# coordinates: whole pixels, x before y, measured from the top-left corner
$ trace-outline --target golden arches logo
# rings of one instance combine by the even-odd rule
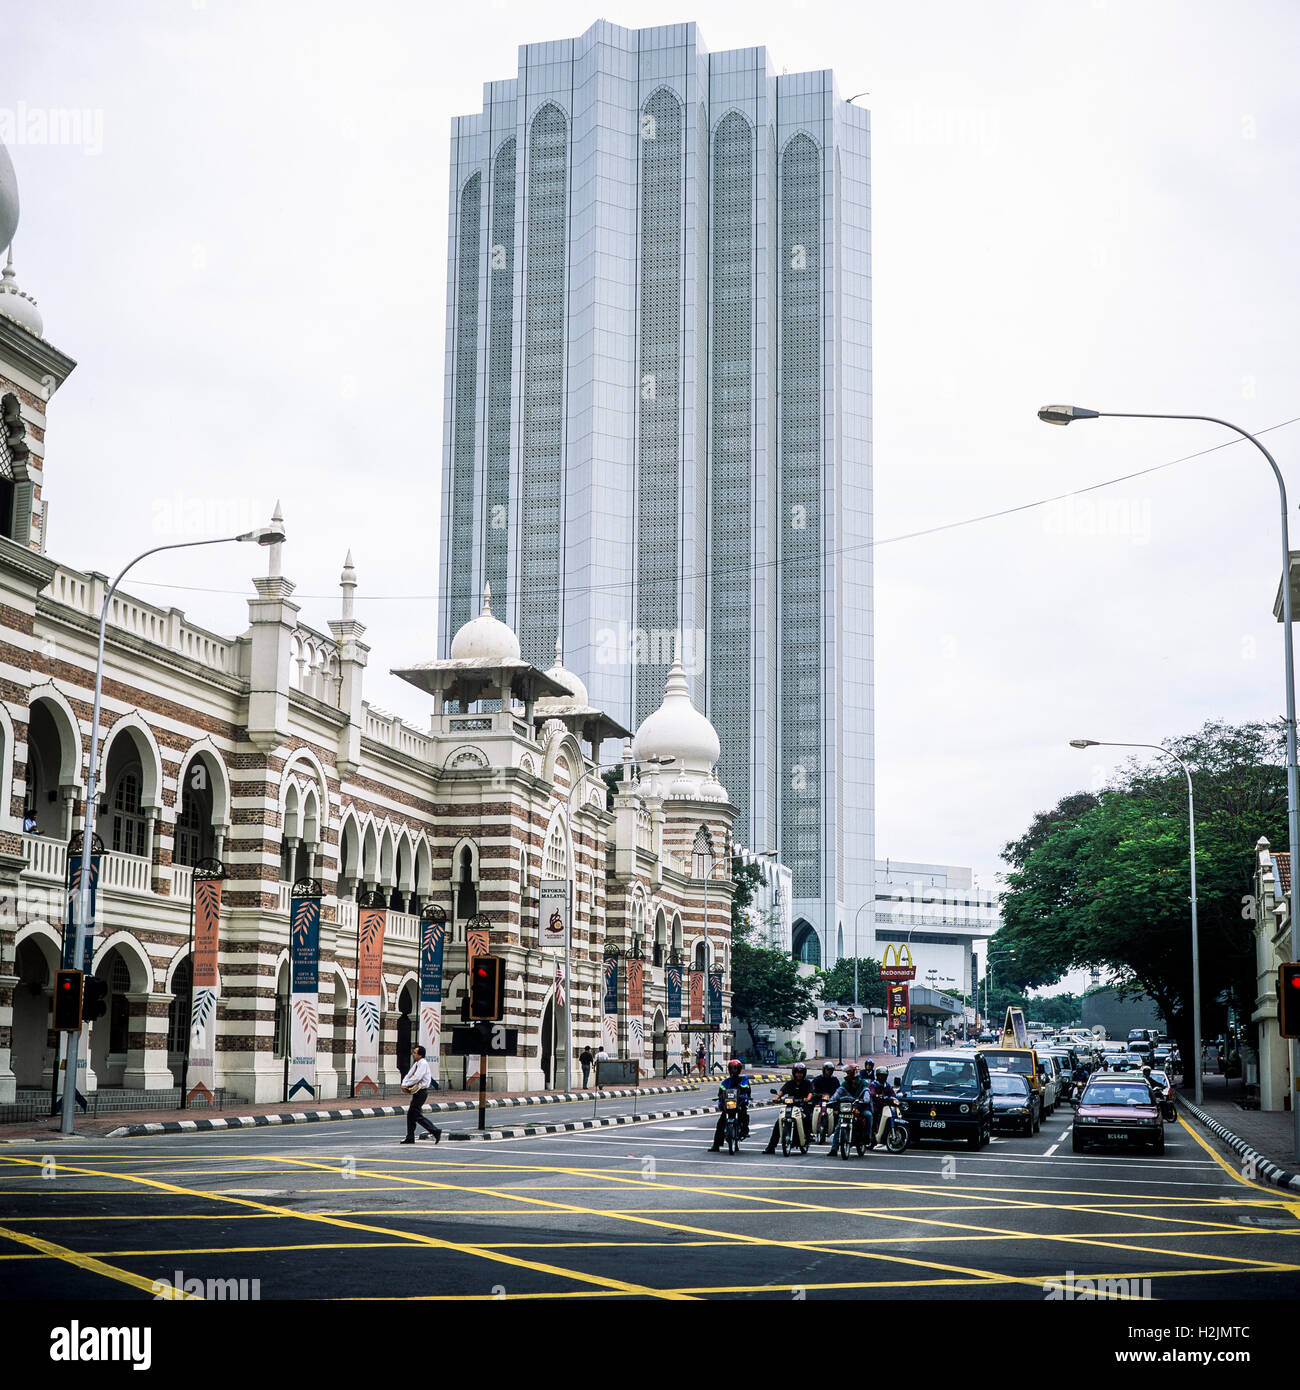
[[[882,968],[890,968],[890,955],[893,954],[893,968],[914,970],[914,964],[909,947],[905,943],[901,944],[885,944],[882,961]]]

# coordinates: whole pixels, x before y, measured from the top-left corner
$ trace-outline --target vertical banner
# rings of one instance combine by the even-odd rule
[[[604,1049],[613,1057],[618,1057],[618,956],[607,953],[603,959],[603,1007],[602,1028]]]
[[[439,1076],[443,986],[443,954],[446,937],[446,913],[441,907],[431,904],[426,906],[421,915],[420,992],[418,1043],[423,1046],[434,1078]]]
[[[888,984],[887,989],[888,1027],[906,1031],[910,1027],[909,989],[907,984]]]
[[[690,974],[689,995],[690,1022],[697,1023],[704,1023],[704,977],[703,972],[691,970]]]
[[[630,958],[626,961],[628,1014],[628,1058],[639,1061],[644,1061],[644,1029],[643,960]]]
[[[210,1105],[215,1103],[215,1026],[220,909],[223,885],[221,877],[200,877],[196,867],[192,884],[194,903],[194,925],[191,984],[192,996],[186,1099],[187,1105],[197,1096],[204,1096]]]
[[[68,851],[68,897],[66,923],[64,935],[62,969],[81,969],[87,974],[91,973],[94,945],[94,927],[96,919],[97,891],[101,857],[98,853],[92,854],[90,862],[89,898],[83,964],[74,963],[77,906],[83,869],[83,853]]]
[[[359,912],[360,954],[357,971],[357,1016],[355,1042],[355,1072],[354,1095],[379,1094],[379,1077],[380,1033],[382,1002],[382,963],[386,908],[361,908]]]
[[[570,885],[568,880],[542,880],[539,889],[539,945],[542,949],[565,950],[569,940],[570,908]]]
[[[709,1014],[707,1022],[720,1028],[722,1023],[722,976],[720,971],[709,971],[708,978]]]
[[[291,1100],[301,1090],[314,1099],[317,1095],[318,1001],[320,899],[320,885],[313,880],[304,880],[294,885],[291,901],[290,962],[291,1013],[290,1018],[290,1060],[286,1100]]]
[[[668,966],[666,974],[668,1010],[668,1031],[676,1031],[682,1016],[682,982],[680,966]]]

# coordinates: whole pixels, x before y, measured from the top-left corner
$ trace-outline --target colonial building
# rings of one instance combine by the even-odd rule
[[[338,612],[321,626],[304,622],[277,543],[251,589],[248,630],[233,637],[198,628],[181,613],[116,592],[108,605],[96,827],[102,839],[92,970],[109,985],[109,1013],[84,1031],[84,1087],[174,1093],[190,1048],[194,866],[216,858],[221,870],[214,1084],[250,1101],[279,1099],[285,1087],[290,1031],[290,909],[294,881],[318,879],[322,894],[316,1060],[317,1097],[349,1093],[356,1047],[359,904],[384,907],[379,1083],[397,1083],[417,1033],[421,908],[434,903],[446,913],[441,1083],[460,1085],[467,1063],[447,1051],[466,985],[469,919],[485,917],[489,952],[506,960],[506,1024],[519,1032],[519,1056],[489,1063],[491,1085],[530,1089],[565,1080],[566,1035],[559,954],[539,947],[539,884],[567,882],[572,904],[570,1003],[573,1053],[604,1038],[657,1072],[676,1061],[668,976],[680,968],[682,1015],[709,996],[691,970],[721,972],[723,1026],[729,1023],[732,808],[713,772],[721,751],[711,724],[691,705],[680,663],[670,673],[664,700],[631,741],[559,659],[545,672],[521,657],[518,637],[491,613],[491,595],[454,636],[448,658],[396,672],[431,696],[430,725],[422,730],[371,707],[363,696],[370,651],[354,609],[358,579],[350,554],[341,570]],[[0,289],[0,679],[0,774],[7,789],[0,822],[0,1105],[50,1086],[59,1035],[50,1031],[52,987],[66,916],[69,838],[82,826],[100,610],[110,582],[45,553],[43,460],[48,403],[76,365],[47,341],[35,303],[16,289],[11,267]],[[17,222],[17,194],[7,156],[0,148],[0,232],[7,243]],[[613,793],[600,774],[610,762],[622,769]]]

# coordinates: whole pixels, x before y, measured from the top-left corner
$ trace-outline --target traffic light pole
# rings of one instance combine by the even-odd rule
[[[487,1088],[487,1081],[486,1054],[480,1054],[479,1092],[478,1109],[478,1129],[482,1132],[486,1127],[485,1119]]]

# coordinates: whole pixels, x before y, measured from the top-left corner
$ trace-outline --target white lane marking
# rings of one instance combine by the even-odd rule
[[[1050,1157],[1055,1154],[1063,1139],[1059,1139],[1044,1153],[1043,1157]]]

